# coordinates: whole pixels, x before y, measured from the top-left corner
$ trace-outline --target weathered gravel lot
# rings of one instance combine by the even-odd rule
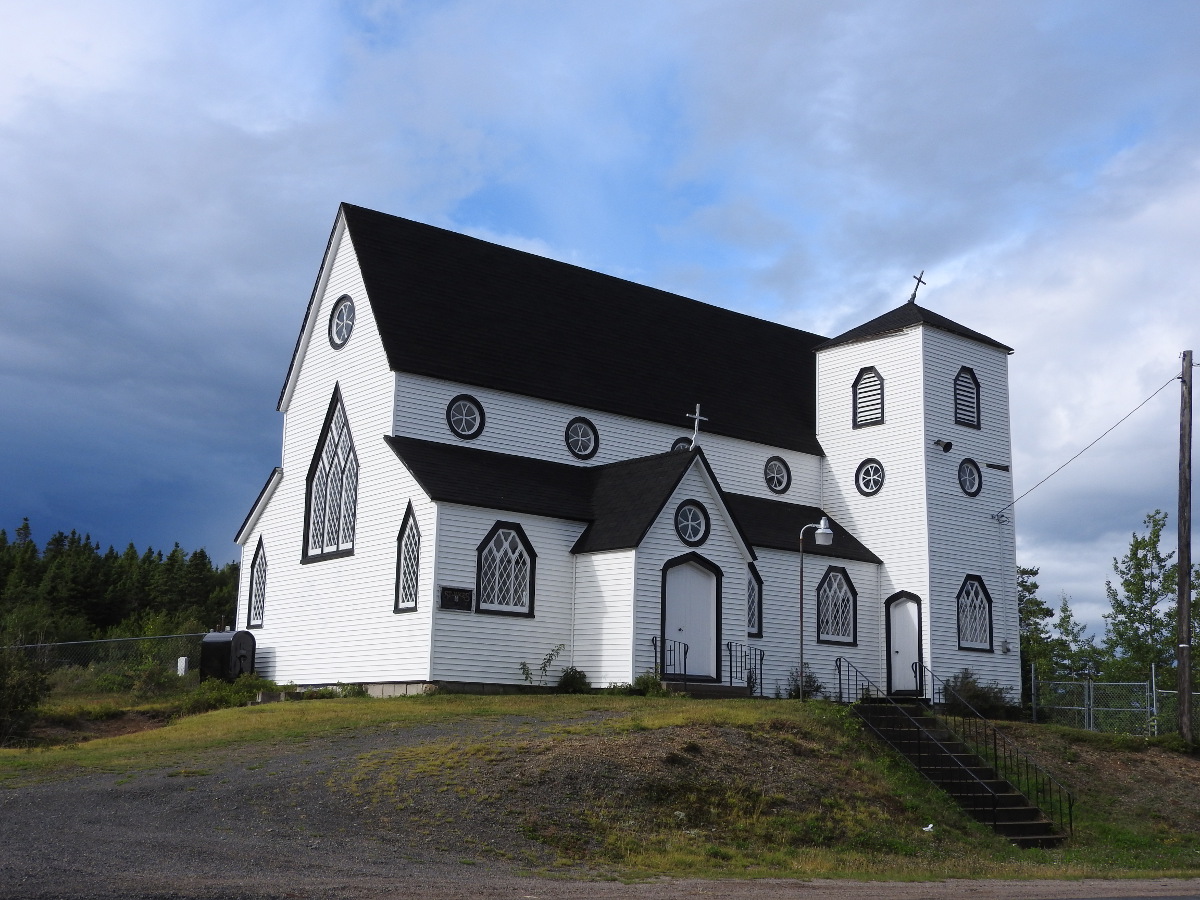
[[[343,898],[370,900],[389,898],[612,898],[618,900],[673,900],[686,897],[771,898],[1025,898],[1200,896],[1200,881],[946,882],[914,884],[763,880],[742,882],[660,881],[630,885],[596,879],[601,873],[555,868],[552,854],[511,827],[500,827],[503,818],[474,822],[468,843],[461,832],[444,828],[436,820],[425,823],[328,784],[344,784],[362,754],[416,745],[494,742],[541,735],[539,723],[516,718],[382,729],[286,745],[209,753],[150,770],[113,774],[92,774],[0,788],[0,898],[248,898]]]

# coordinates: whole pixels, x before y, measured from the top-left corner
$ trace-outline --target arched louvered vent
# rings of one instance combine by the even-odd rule
[[[973,370],[964,366],[959,371],[954,381],[955,422],[960,425],[980,429],[980,391],[979,382]]]
[[[858,428],[873,425],[882,424],[884,420],[883,389],[883,378],[873,366],[861,369],[853,384],[853,427]]]

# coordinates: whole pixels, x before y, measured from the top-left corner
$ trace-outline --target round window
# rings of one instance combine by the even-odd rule
[[[688,437],[680,437],[674,441],[671,447],[672,452],[680,452],[690,450],[692,445],[692,438]]]
[[[968,458],[961,462],[958,469],[958,479],[961,489],[969,496],[975,497],[980,493],[982,486],[982,476],[979,467],[975,461]]]
[[[864,496],[873,496],[881,490],[884,482],[884,470],[882,464],[876,459],[870,458],[863,461],[858,468],[855,477],[857,490]]]
[[[468,440],[476,437],[482,432],[485,422],[483,409],[477,400],[469,395],[463,394],[457,396],[450,401],[446,411],[447,422],[452,432],[459,437]]]
[[[707,540],[710,528],[710,522],[708,514],[703,505],[693,500],[686,500],[677,507],[674,519],[676,531],[682,542],[689,546],[699,546]]]
[[[783,494],[789,489],[791,481],[790,469],[784,460],[777,455],[768,459],[764,469],[764,477],[769,490],[777,494]]]
[[[353,300],[347,295],[343,295],[336,301],[331,314],[329,324],[329,342],[334,349],[341,349],[348,341],[353,329],[355,318],[355,308]]]
[[[591,459],[598,452],[598,433],[593,423],[585,417],[576,417],[568,423],[565,434],[566,445],[570,453],[577,458],[583,460]]]

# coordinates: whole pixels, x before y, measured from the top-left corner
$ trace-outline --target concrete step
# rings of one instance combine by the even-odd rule
[[[684,693],[695,699],[722,699],[745,698],[752,696],[748,687],[744,685],[731,685],[712,682],[680,682],[663,680],[663,685],[665,689],[673,693]]]

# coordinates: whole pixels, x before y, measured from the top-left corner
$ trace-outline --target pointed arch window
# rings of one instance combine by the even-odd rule
[[[252,628],[263,627],[266,594],[267,560],[263,540],[260,536],[253,558],[251,572],[250,594],[248,608],[247,627]]]
[[[964,366],[959,371],[954,380],[954,395],[955,423],[977,429],[981,428],[980,415],[980,384],[973,370]]]
[[[407,508],[397,540],[397,565],[394,612],[413,610],[417,609],[420,559],[420,534],[411,501]]]
[[[882,377],[876,368],[872,366],[861,368],[853,384],[853,427],[858,428],[881,424],[884,422],[884,386]]]
[[[763,637],[763,584],[762,579],[755,566],[751,564],[749,568],[747,584],[747,637]]]
[[[959,644],[960,649],[992,651],[992,600],[982,579],[975,575],[967,575],[957,595]]]
[[[353,554],[359,466],[339,388],[335,388],[308,475],[306,503],[305,562]]]
[[[536,554],[523,529],[519,524],[510,522],[497,522],[477,549],[477,569],[476,612],[525,616],[533,616],[536,561]]]
[[[830,566],[818,586],[817,595],[818,642],[845,645],[857,645],[856,618],[857,593],[845,568]]]

